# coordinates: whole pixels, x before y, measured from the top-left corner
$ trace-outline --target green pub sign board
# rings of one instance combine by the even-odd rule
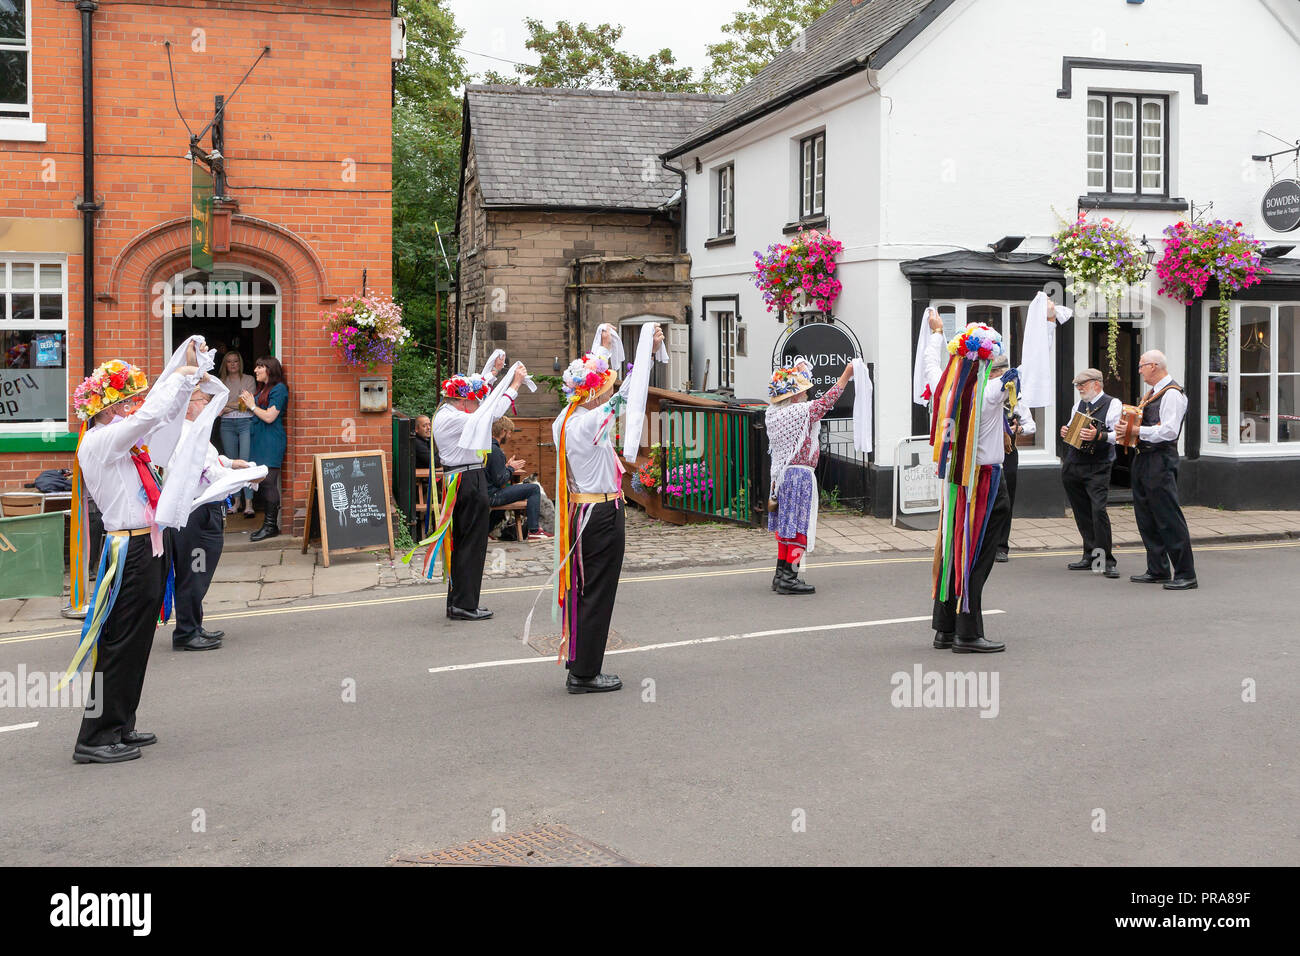
[[[206,272],[211,272],[213,268],[213,226],[214,184],[212,174],[197,162],[192,160],[192,212],[191,267]]]

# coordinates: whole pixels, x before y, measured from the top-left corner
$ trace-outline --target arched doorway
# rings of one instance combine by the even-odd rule
[[[217,263],[211,272],[192,269],[173,275],[159,291],[162,297],[164,354],[169,356],[177,345],[190,335],[199,334],[218,352],[218,359],[228,351],[236,351],[243,357],[245,369],[251,369],[257,357],[270,355],[280,358],[282,305],[280,291],[274,280],[262,272],[243,265]]]

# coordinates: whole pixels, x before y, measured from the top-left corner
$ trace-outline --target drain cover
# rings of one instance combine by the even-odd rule
[[[540,655],[553,658],[558,654],[561,638],[560,634],[542,634],[533,636],[527,644]],[[609,632],[606,650],[611,651],[640,646],[639,642],[634,641],[624,637],[618,632],[611,628]]]
[[[417,856],[396,856],[389,864],[396,866],[632,866],[638,865],[605,847],[580,837],[562,825],[550,825],[540,829],[504,835],[497,840],[475,841]]]

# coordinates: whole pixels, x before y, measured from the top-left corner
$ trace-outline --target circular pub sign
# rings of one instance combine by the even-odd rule
[[[799,327],[792,332],[782,345],[781,356],[782,365],[788,366],[799,356],[807,359],[813,368],[813,388],[809,394],[810,399],[821,398],[835,383],[845,368],[856,356],[856,348],[849,334],[841,327],[830,323],[812,322]],[[854,396],[854,384],[851,380],[834,407],[825,417],[829,419],[847,419],[852,417]]]
[[[1300,181],[1289,179],[1276,182],[1267,190],[1262,203],[1262,214],[1266,227],[1275,232],[1290,232],[1300,227]]]

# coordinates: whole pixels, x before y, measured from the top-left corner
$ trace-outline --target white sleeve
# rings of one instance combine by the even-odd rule
[[[1143,441],[1154,442],[1174,441],[1178,437],[1187,406],[1187,401],[1184,393],[1170,388],[1161,398],[1160,407],[1160,421],[1154,426],[1140,426],[1139,436]]]
[[[456,449],[460,448],[463,431],[469,417],[467,413],[447,403],[435,412],[431,425],[432,437],[441,459],[453,454]]]
[[[1015,409],[1015,414],[1019,416],[1022,428],[1022,434],[1028,436],[1036,435],[1036,423],[1029,408],[1025,405],[1023,401],[1019,401]]]
[[[941,376],[943,369],[942,355],[946,342],[942,332],[931,332],[924,351],[925,380],[930,390],[932,398]]]
[[[196,372],[189,375],[171,374],[160,380],[149,390],[141,407],[133,414],[124,418],[103,431],[106,454],[117,455],[127,454],[133,446],[146,442],[150,434],[184,416],[190,397],[203,373]]]
[[[1105,418],[1107,430],[1106,436],[1108,443],[1115,445],[1117,440],[1116,427],[1122,415],[1122,403],[1117,399],[1112,399],[1108,408]]]

